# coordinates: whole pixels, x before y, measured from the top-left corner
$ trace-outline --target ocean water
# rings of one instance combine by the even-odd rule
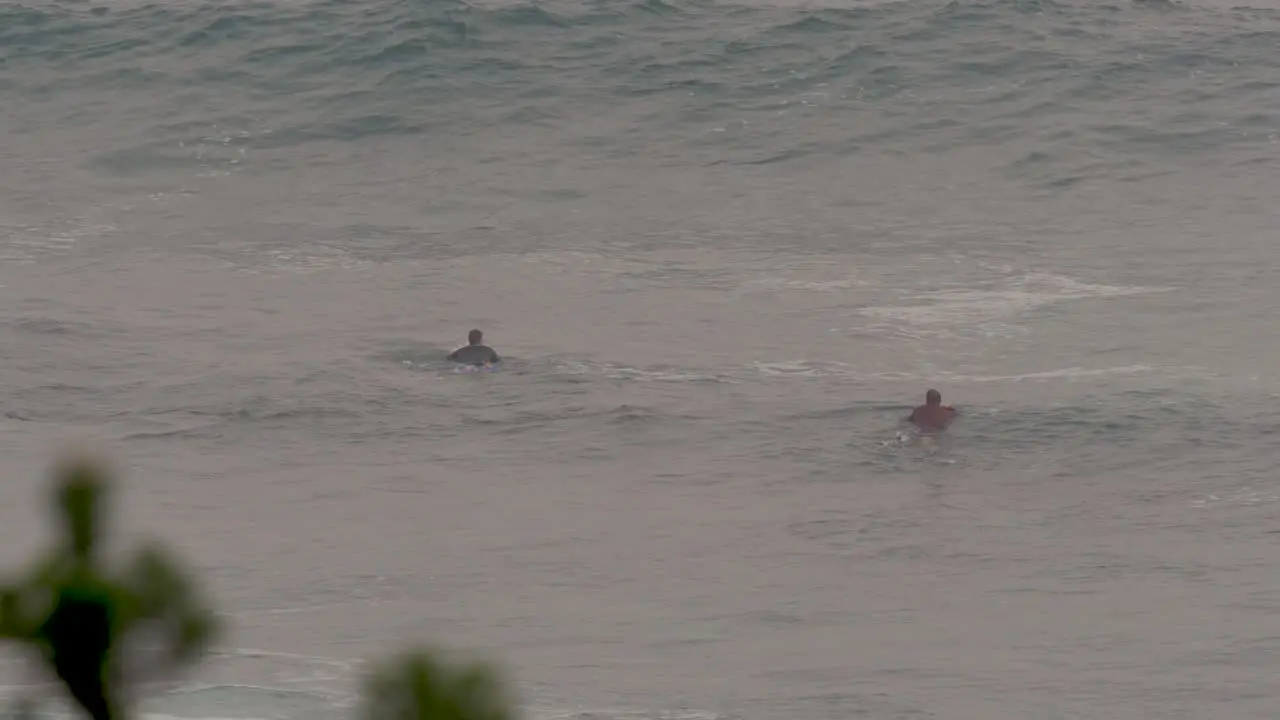
[[[1273,719],[1280,704],[1278,397],[1280,278],[1280,5],[1271,0],[811,2],[312,0],[237,3],[27,0],[0,4],[0,432],[4,466],[0,562],[11,568],[47,540],[41,481],[62,443],[89,438],[111,453],[121,474],[120,525],[173,541],[199,572],[230,629],[208,662],[146,703],[150,718],[351,718],[364,662],[420,641],[500,662],[531,720]],[[938,443],[918,443],[899,422],[932,386],[964,416]],[[475,326],[509,362],[500,373],[457,375],[442,359]],[[11,654],[0,665],[4,696],[31,690],[29,667]]]

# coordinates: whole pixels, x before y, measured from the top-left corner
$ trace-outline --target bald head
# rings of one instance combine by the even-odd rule
[[[930,406],[937,406],[941,404],[942,400],[942,396],[940,392],[935,389],[929,389],[926,394],[926,404]]]
[[[473,345],[477,345],[481,343],[483,339],[483,333],[478,329],[474,329],[469,332],[468,337],[469,344]]]

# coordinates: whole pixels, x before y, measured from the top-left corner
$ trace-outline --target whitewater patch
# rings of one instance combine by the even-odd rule
[[[1251,487],[1245,487],[1228,491],[1219,494],[1215,493],[1208,494],[1203,497],[1190,501],[1190,506],[1194,508],[1206,508],[1221,505],[1255,505],[1265,503],[1280,502],[1280,494],[1274,490],[1261,490]]]
[[[1066,276],[1041,273],[1032,273],[1005,280],[1002,287],[990,289],[954,289],[922,292],[909,296],[907,300],[917,300],[919,304],[870,307],[859,310],[859,314],[886,323],[880,328],[899,335],[904,324],[916,331],[941,336],[977,333],[989,336],[1011,336],[1025,333],[1027,329],[1016,322],[1019,315],[1055,304],[1075,300],[1119,298],[1174,291],[1168,287],[1117,286],[1085,283]]]
[[[952,384],[976,384],[1010,382],[1055,381],[1082,381],[1099,377],[1164,373],[1180,376],[1202,377],[1205,371],[1199,368],[1187,367],[1158,366],[1140,363],[1092,368],[1080,366],[1073,366],[1024,373],[980,374],[941,370],[926,372],[887,371],[879,372],[860,370],[852,363],[834,362],[792,361],[756,362],[749,364],[749,369],[762,376],[773,378],[836,378],[858,382],[942,381]]]
[[[117,228],[113,225],[87,222],[85,218],[76,218],[42,225],[0,225],[0,262],[23,264],[33,263],[50,256],[63,256],[71,253],[81,240],[103,236],[116,232]]]
[[[950,382],[986,383],[1003,382],[1016,382],[1040,380],[1082,380],[1106,376],[1143,374],[1153,372],[1160,369],[1154,366],[1139,363],[1129,365],[1094,368],[1075,366],[1045,371],[1003,375],[971,375],[952,373],[941,371],[934,375]]]
[[[574,362],[562,362],[554,365],[554,372],[564,375],[575,376],[597,376],[611,379],[647,382],[693,382],[734,383],[741,382],[726,374],[702,372],[676,368],[664,368],[646,369],[606,363]]]
[[[851,278],[832,280],[817,280],[789,279],[773,277],[751,280],[747,285],[769,289],[820,292],[832,292],[851,289],[865,284],[855,279]]]
[[[942,382],[954,385],[1035,382],[1081,382],[1103,377],[1135,375],[1166,375],[1170,377],[1202,378],[1206,376],[1203,368],[1176,366],[1164,366],[1139,363],[1099,367],[1071,366],[1021,373],[980,373],[939,370],[931,371],[877,370],[865,368],[850,362],[791,360],[754,361],[715,373],[686,368],[639,368],[616,364],[583,362],[560,362],[553,365],[553,373],[570,376],[590,376],[644,382],[706,382],[732,384],[763,380],[800,380],[833,379],[856,383]]]

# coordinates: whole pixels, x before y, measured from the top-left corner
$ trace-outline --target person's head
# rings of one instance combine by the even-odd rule
[[[470,345],[476,345],[481,343],[483,338],[483,333],[478,329],[472,329],[468,335],[468,340]]]
[[[926,404],[930,406],[937,406],[941,404],[942,400],[941,393],[935,389],[929,389],[926,394]]]

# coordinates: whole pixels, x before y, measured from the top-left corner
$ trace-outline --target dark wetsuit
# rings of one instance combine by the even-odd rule
[[[464,346],[449,354],[448,359],[459,364],[480,366],[499,363],[501,359],[493,349],[483,344]]]

